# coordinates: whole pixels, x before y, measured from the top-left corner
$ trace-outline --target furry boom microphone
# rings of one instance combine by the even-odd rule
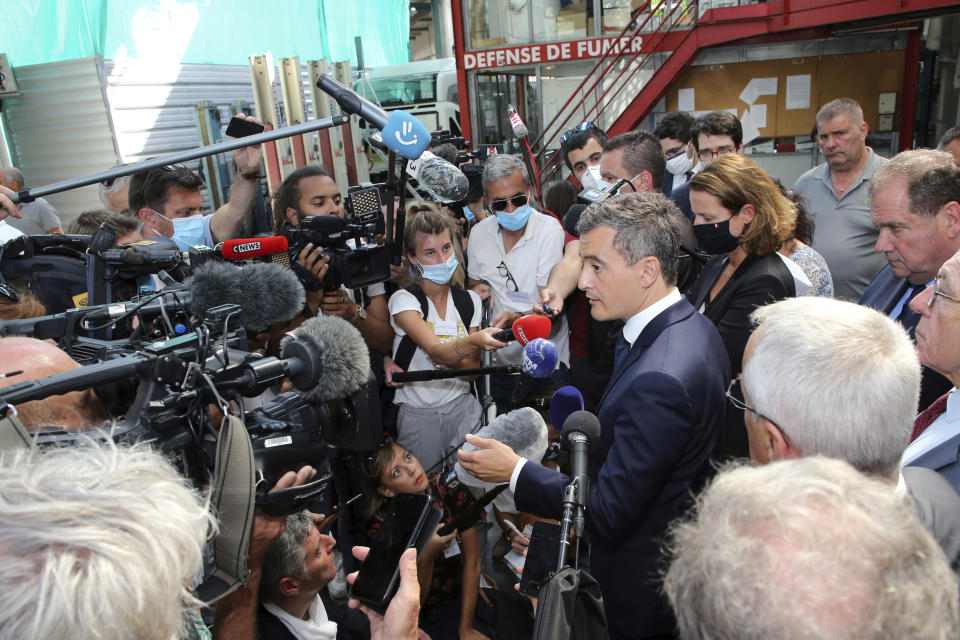
[[[220,262],[209,262],[198,267],[194,275],[187,279],[184,284],[191,293],[191,311],[201,318],[208,309],[225,304],[238,304],[241,308],[241,323],[243,327],[254,330],[262,330],[279,321],[288,321],[302,311],[305,299],[304,290],[295,273],[281,266],[269,263],[254,263],[240,267]]]
[[[285,337],[281,343],[283,358],[299,359],[303,366],[296,371],[291,371],[290,379],[301,392],[307,402],[324,402],[352,395],[366,382],[370,366],[369,355],[365,342],[357,329],[347,321],[335,316],[320,316],[306,321],[291,334]]]

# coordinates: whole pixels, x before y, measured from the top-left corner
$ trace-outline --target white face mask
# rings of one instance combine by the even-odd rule
[[[674,175],[681,175],[686,173],[692,169],[695,163],[695,158],[688,155],[687,151],[689,144],[684,149],[684,150],[666,161],[666,165],[667,171]]]
[[[586,171],[580,179],[581,185],[585,188],[600,188],[601,179],[600,166],[599,165],[594,165],[588,166]]]

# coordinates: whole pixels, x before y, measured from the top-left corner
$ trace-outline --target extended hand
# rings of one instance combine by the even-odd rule
[[[470,341],[477,347],[487,351],[493,351],[507,346],[507,343],[494,338],[493,335],[501,330],[493,326],[480,330],[470,335]]]
[[[235,164],[239,173],[248,174],[255,172],[259,172],[261,160],[261,146],[257,144],[246,147],[235,149],[233,153]],[[239,113],[236,117],[260,124],[263,124],[254,117]]]
[[[379,615],[351,597],[347,605],[352,608],[358,608],[366,614],[370,622],[371,640],[413,640],[419,637],[418,621],[420,606],[420,588],[417,577],[416,549],[411,548],[406,550],[401,557],[399,564],[400,585],[396,594],[391,600],[384,616]],[[369,553],[369,547],[354,546],[352,550],[354,557],[363,562]],[[355,582],[358,572],[352,572],[347,579],[351,585]]]
[[[508,446],[493,439],[482,438],[472,434],[467,434],[466,441],[480,449],[473,451],[458,451],[458,460],[467,472],[484,482],[503,483],[509,482],[515,467],[521,458]]]
[[[264,555],[271,545],[284,532],[287,516],[269,516],[258,509],[255,510],[249,547],[248,566],[251,570],[259,566]],[[289,471],[278,480],[270,492],[305,485],[315,474],[315,470],[310,466],[303,466],[297,472]]]
[[[7,196],[15,193],[13,191],[0,185],[0,221],[9,216],[16,218],[21,218],[21,215],[17,207]]]
[[[555,290],[545,287],[540,290],[540,298],[532,309],[537,313],[553,317],[560,314],[563,308],[564,300],[556,294]],[[553,312],[552,314],[546,312],[544,308],[544,304],[549,305]]]

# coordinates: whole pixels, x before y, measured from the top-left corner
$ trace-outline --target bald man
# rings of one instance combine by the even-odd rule
[[[0,338],[0,375],[22,370],[22,372],[12,376],[0,378],[0,396],[4,395],[1,388],[27,381],[38,379],[82,367],[63,351],[49,342],[25,337]],[[25,428],[51,426],[67,429],[82,429],[97,426],[109,418],[99,399],[91,389],[87,389],[15,405],[19,417]]]

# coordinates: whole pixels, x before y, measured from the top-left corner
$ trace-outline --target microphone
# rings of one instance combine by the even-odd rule
[[[540,338],[548,338],[552,329],[552,323],[550,319],[545,316],[536,314],[530,314],[517,319],[513,324],[511,329],[506,329],[493,334],[494,338],[502,342],[517,340],[524,346],[533,340]]]
[[[530,407],[523,407],[498,416],[476,432],[476,436],[496,440],[508,446],[520,456],[535,463],[539,463],[548,447],[548,430],[543,418],[536,410]],[[482,487],[487,490],[497,485],[484,482],[467,472],[458,462],[455,467],[459,480],[470,487]],[[462,451],[474,451],[478,448],[469,443],[463,443]],[[499,508],[506,498],[502,498],[496,502]],[[506,510],[516,511],[516,507]]]
[[[557,366],[559,358],[556,346],[551,342],[542,338],[538,338],[525,345],[521,357],[521,366],[524,373],[535,378],[541,378],[549,376]]]
[[[468,376],[495,374],[503,374],[507,375],[518,374],[522,372],[521,367],[516,365],[503,365],[456,369],[440,369],[418,370],[394,373],[391,379],[397,383],[419,382],[454,378]]]
[[[564,505],[576,508],[573,522],[575,535],[579,537],[583,531],[585,510],[589,493],[588,458],[590,442],[599,438],[601,431],[599,420],[595,415],[587,411],[580,410],[573,413],[564,422],[562,432],[562,446],[570,451],[571,482],[564,494]]]
[[[528,130],[514,107],[508,103],[507,107],[507,111],[511,126],[516,137],[522,140],[528,137]]]
[[[563,218],[563,226],[566,231],[575,237],[579,238],[578,226],[580,217],[587,205],[580,203],[570,206]]]
[[[462,531],[470,528],[479,521],[487,505],[509,487],[509,484],[501,484],[486,493],[461,512],[459,515],[455,516],[449,524],[443,526],[436,534],[442,536],[448,535],[455,530]]]
[[[390,149],[405,158],[412,160],[419,158],[431,142],[431,135],[425,126],[413,116],[406,112],[398,110],[391,111],[388,116],[386,111],[361,96],[351,89],[339,83],[328,74],[321,74],[317,81],[317,87],[334,98],[344,112],[361,116],[382,132],[383,143]]]
[[[406,170],[408,175],[417,181],[419,185],[435,200],[448,203],[461,201],[465,199],[469,190],[469,181],[462,171],[452,164],[429,151],[424,151],[418,159],[409,161]]]
[[[271,237],[240,239],[233,239],[217,244],[215,248],[223,257],[233,260],[243,260],[285,252],[288,247],[288,240],[283,236],[269,236]]]
[[[565,386],[556,390],[551,399],[549,413],[552,426],[556,429],[558,427],[563,427],[567,420],[573,413],[584,409],[584,400],[580,391],[575,386]]]
[[[201,317],[211,308],[226,304],[240,305],[242,326],[255,331],[265,329],[276,322],[290,320],[303,310],[305,299],[304,289],[295,273],[279,265],[271,263],[254,263],[239,267],[228,263],[210,262],[199,266],[192,277],[186,279],[184,283],[191,294],[190,309],[196,315]]]
[[[320,403],[349,396],[359,390],[367,380],[370,367],[369,354],[365,341],[357,329],[347,321],[336,316],[318,316],[308,320],[281,341],[282,357],[293,361],[289,375],[291,381],[301,392],[304,400],[311,403]]]
[[[290,320],[302,310],[305,300],[304,290],[295,274],[281,266],[268,263],[256,263],[241,267],[219,262],[208,262],[198,267],[192,276],[186,279],[181,288],[166,288],[160,297],[145,304],[138,302],[125,302],[99,306],[83,314],[83,325],[90,326],[117,319],[135,312],[145,317],[155,317],[165,312],[187,309],[197,317],[203,317],[209,309],[226,304],[240,305],[242,326],[252,330],[261,330],[276,322]]]

